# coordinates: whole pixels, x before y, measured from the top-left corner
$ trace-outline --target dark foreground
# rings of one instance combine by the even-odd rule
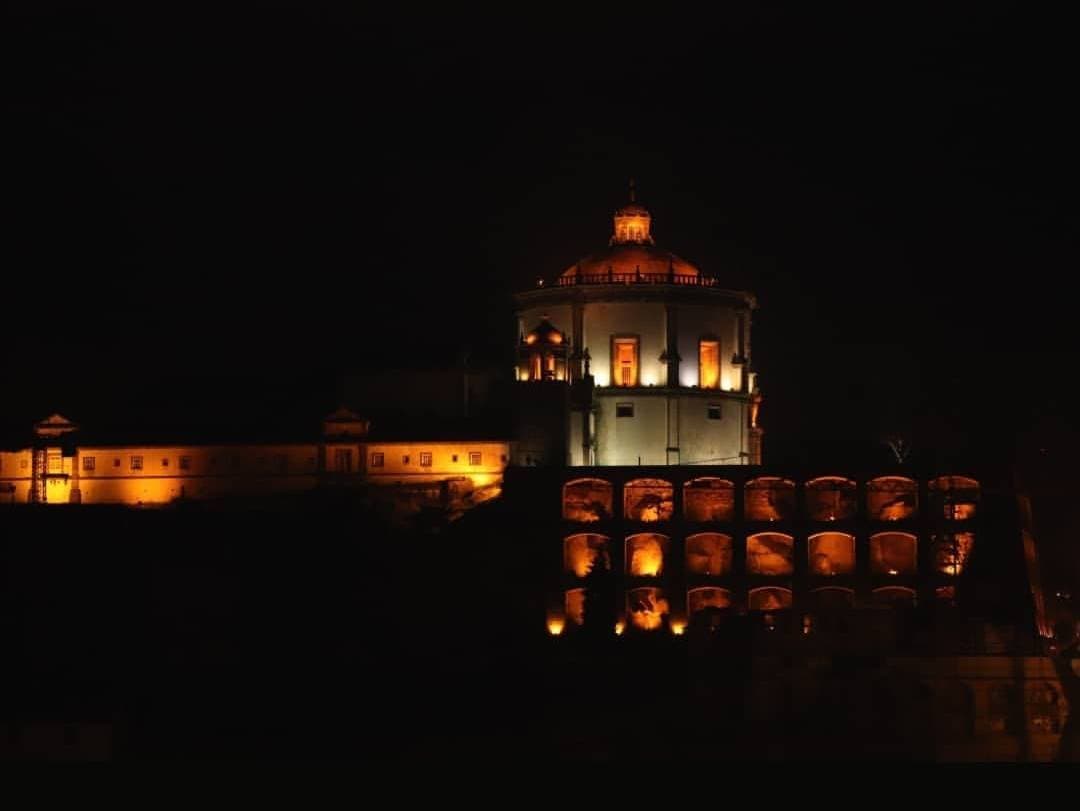
[[[350,498],[324,494],[294,501],[142,511],[110,508],[20,508],[1,511],[0,632],[5,661],[0,714],[0,756],[7,758],[114,759],[285,757],[324,758],[718,757],[740,759],[940,759],[943,738],[970,735],[960,722],[906,709],[919,684],[888,671],[886,657],[851,654],[793,657],[737,623],[703,637],[660,634],[645,638],[550,639],[543,630],[543,585],[532,575],[544,565],[508,531],[497,509],[440,531],[391,529]]]

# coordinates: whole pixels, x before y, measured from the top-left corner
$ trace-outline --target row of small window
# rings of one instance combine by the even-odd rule
[[[373,468],[380,468],[385,466],[385,454],[381,452],[372,452],[370,459],[370,466]],[[432,467],[432,452],[421,452],[419,455],[419,465],[422,467]],[[482,456],[481,452],[468,452],[468,464],[471,466],[478,466],[482,464]],[[411,462],[411,456],[407,454],[401,456],[402,464],[408,466]],[[452,454],[451,459],[451,463],[459,463],[459,454]]]
[[[616,403],[615,414],[616,418],[634,418],[634,403]],[[712,420],[720,420],[722,417],[722,409],[720,404],[711,403],[706,406],[706,418]]]
[[[791,535],[766,532],[748,536],[745,543],[746,570],[749,575],[790,576],[794,571],[795,541]],[[705,532],[688,536],[685,541],[685,567],[688,574],[711,576],[731,575],[734,569],[734,541],[728,534]],[[854,535],[836,532],[823,532],[807,538],[807,560],[810,574],[825,576],[853,574],[856,570],[856,545]],[[917,537],[909,533],[885,532],[870,536],[868,545],[871,573],[892,576],[916,574],[918,569]],[[638,533],[627,537],[624,542],[625,573],[632,576],[655,577],[662,575],[669,558],[670,538],[659,533]],[[610,538],[594,533],[578,533],[563,540],[564,571],[583,578],[596,566],[608,571],[611,567]],[[930,540],[933,572],[954,577],[962,573],[974,548],[975,533],[961,532],[933,536]]]
[[[129,469],[133,471],[140,471],[145,469],[144,464],[145,457],[141,455],[131,455],[129,459]],[[86,472],[92,472],[96,470],[96,456],[82,456],[82,470]],[[188,471],[192,470],[192,456],[179,456],[177,466],[179,470]],[[288,466],[288,458],[282,454],[272,457],[274,467],[279,470],[285,470]],[[167,470],[170,466],[170,457],[159,457],[160,468]],[[256,464],[260,467],[266,466],[267,461],[266,457],[257,457]],[[121,468],[121,459],[113,456],[112,468]],[[241,463],[241,457],[232,457],[231,462],[234,467],[238,467]],[[210,457],[207,462],[211,466],[216,466],[218,461],[217,457]],[[314,467],[315,458],[311,457],[307,460],[309,467]]]

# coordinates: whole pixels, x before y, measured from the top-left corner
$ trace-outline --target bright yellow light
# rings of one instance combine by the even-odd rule
[[[671,624],[671,629],[672,633],[676,636],[680,636],[684,634],[686,626],[683,621],[673,621]]]
[[[727,391],[731,391],[732,387],[731,380],[729,375],[725,373],[721,377],[721,386],[722,390]]]
[[[531,344],[535,343],[537,339],[537,335],[534,333],[530,333],[525,339],[527,344]]]
[[[616,635],[622,635],[625,629],[625,623],[621,620],[616,622],[614,629]]]
[[[563,632],[565,625],[565,621],[560,618],[553,618],[548,620],[547,626],[549,634],[553,636],[559,636]]]

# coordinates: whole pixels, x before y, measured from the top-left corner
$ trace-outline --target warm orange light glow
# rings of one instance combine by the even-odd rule
[[[914,574],[917,570],[917,538],[910,533],[888,532],[872,535],[869,541],[871,571],[878,574],[896,575],[901,574]]]
[[[635,628],[642,630],[654,630],[661,627],[670,610],[669,604],[661,591],[656,588],[640,588],[627,593],[631,622]]]
[[[699,387],[709,389],[717,388],[720,383],[720,357],[719,342],[715,340],[702,340],[699,344]]]
[[[793,548],[794,542],[791,536],[778,533],[761,533],[746,538],[746,559],[747,571],[752,574],[769,575],[790,575],[793,570]]]
[[[671,628],[672,634],[676,636],[680,636],[684,634],[686,627],[685,622],[678,620],[671,622]]]
[[[609,568],[607,548],[608,538],[602,535],[583,533],[567,537],[564,542],[564,566],[566,570],[581,578],[585,577],[597,563],[605,569]]]
[[[935,538],[934,542],[936,567],[939,572],[946,575],[953,576],[961,574],[965,567],[974,545],[974,534],[969,532],[962,532]]]
[[[628,537],[626,543],[626,559],[629,573],[634,576],[646,576],[651,577],[660,575],[663,569],[664,559],[664,551],[667,541],[666,536],[648,533]]]
[[[615,623],[614,630],[616,635],[622,635],[625,629],[625,625],[624,621],[620,620]]]
[[[632,387],[638,385],[638,338],[615,338],[613,344],[613,385],[621,387]]]
[[[526,343],[531,344],[535,343],[537,339],[537,335],[535,333],[531,333],[526,336]]]
[[[668,521],[672,518],[674,489],[671,483],[661,479],[637,479],[626,483],[624,487],[624,516],[629,519],[645,522]]]
[[[730,536],[718,533],[699,533],[686,538],[686,568],[689,573],[708,575],[724,575],[730,573],[732,567],[733,553],[732,542]]]
[[[810,570],[812,574],[823,575],[850,574],[855,570],[855,550],[854,537],[844,533],[828,532],[810,536],[808,546]]]
[[[553,618],[548,620],[547,627],[550,635],[555,636],[561,635],[565,626],[565,621],[560,618]]]

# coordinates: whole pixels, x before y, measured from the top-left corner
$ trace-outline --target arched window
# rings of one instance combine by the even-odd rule
[[[687,520],[700,522],[711,521],[731,521],[734,516],[734,486],[732,482],[724,479],[709,477],[701,477],[686,482],[684,486],[684,513]]]
[[[666,536],[654,533],[640,533],[626,538],[626,573],[633,576],[658,576],[663,573],[664,562],[669,540]]]
[[[581,588],[567,590],[565,593],[565,616],[567,621],[572,624],[580,627],[584,621],[585,597],[585,590]]]
[[[974,517],[980,494],[979,482],[971,478],[960,476],[942,476],[929,482],[930,497],[933,515],[950,520],[966,520]]]
[[[627,482],[624,486],[624,517],[631,520],[647,522],[666,521],[671,519],[673,511],[673,495],[674,489],[671,483],[660,479],[638,479]]]
[[[747,482],[745,489],[745,516],[747,520],[760,521],[788,520],[794,516],[795,509],[795,485],[792,481],[776,477],[760,477]]]
[[[569,520],[583,522],[592,522],[609,519],[612,515],[612,486],[610,482],[598,479],[590,478],[571,481],[565,484],[563,490],[563,518]]]
[[[763,587],[754,589],[749,592],[749,608],[753,611],[771,611],[787,609],[791,607],[792,601],[792,594],[790,589],[778,587]]]
[[[867,482],[867,506],[869,517],[874,520],[893,521],[908,519],[916,516],[918,505],[918,487],[915,481],[908,478],[895,476],[884,476]]]
[[[564,541],[564,567],[566,571],[582,578],[588,574],[596,562],[604,569],[610,569],[610,557],[608,551],[608,537],[603,535],[588,533],[580,533],[566,537]]]
[[[895,575],[909,575],[917,573],[917,541],[915,535],[899,532],[888,532],[872,535],[869,542],[871,572],[875,574]]]
[[[890,586],[874,589],[872,593],[874,602],[879,605],[886,606],[913,607],[916,602],[916,592],[911,588]]]
[[[816,575],[829,575],[850,574],[855,571],[855,540],[853,536],[845,533],[827,532],[810,536],[808,544],[809,566],[810,573]]]
[[[804,488],[808,518],[813,521],[839,521],[853,519],[856,513],[856,485],[854,481],[840,477],[827,476],[814,479],[806,483]]]
[[[720,533],[699,533],[686,537],[686,571],[691,574],[719,576],[730,574],[732,569],[733,550],[731,537]]]
[[[688,616],[692,617],[699,612],[709,609],[724,610],[731,608],[732,604],[731,592],[726,589],[711,587],[703,587],[688,590],[687,595],[687,602]]]
[[[631,590],[627,593],[627,610],[631,627],[640,630],[655,630],[661,627],[670,612],[669,604],[662,590],[657,588],[645,587]]]
[[[935,572],[950,576],[960,575],[965,569],[974,547],[975,537],[973,532],[946,532],[932,536],[932,550]]]
[[[751,574],[776,576],[789,575],[793,572],[793,552],[794,540],[791,536],[779,533],[760,533],[748,537],[746,542],[747,556],[747,571]]]

